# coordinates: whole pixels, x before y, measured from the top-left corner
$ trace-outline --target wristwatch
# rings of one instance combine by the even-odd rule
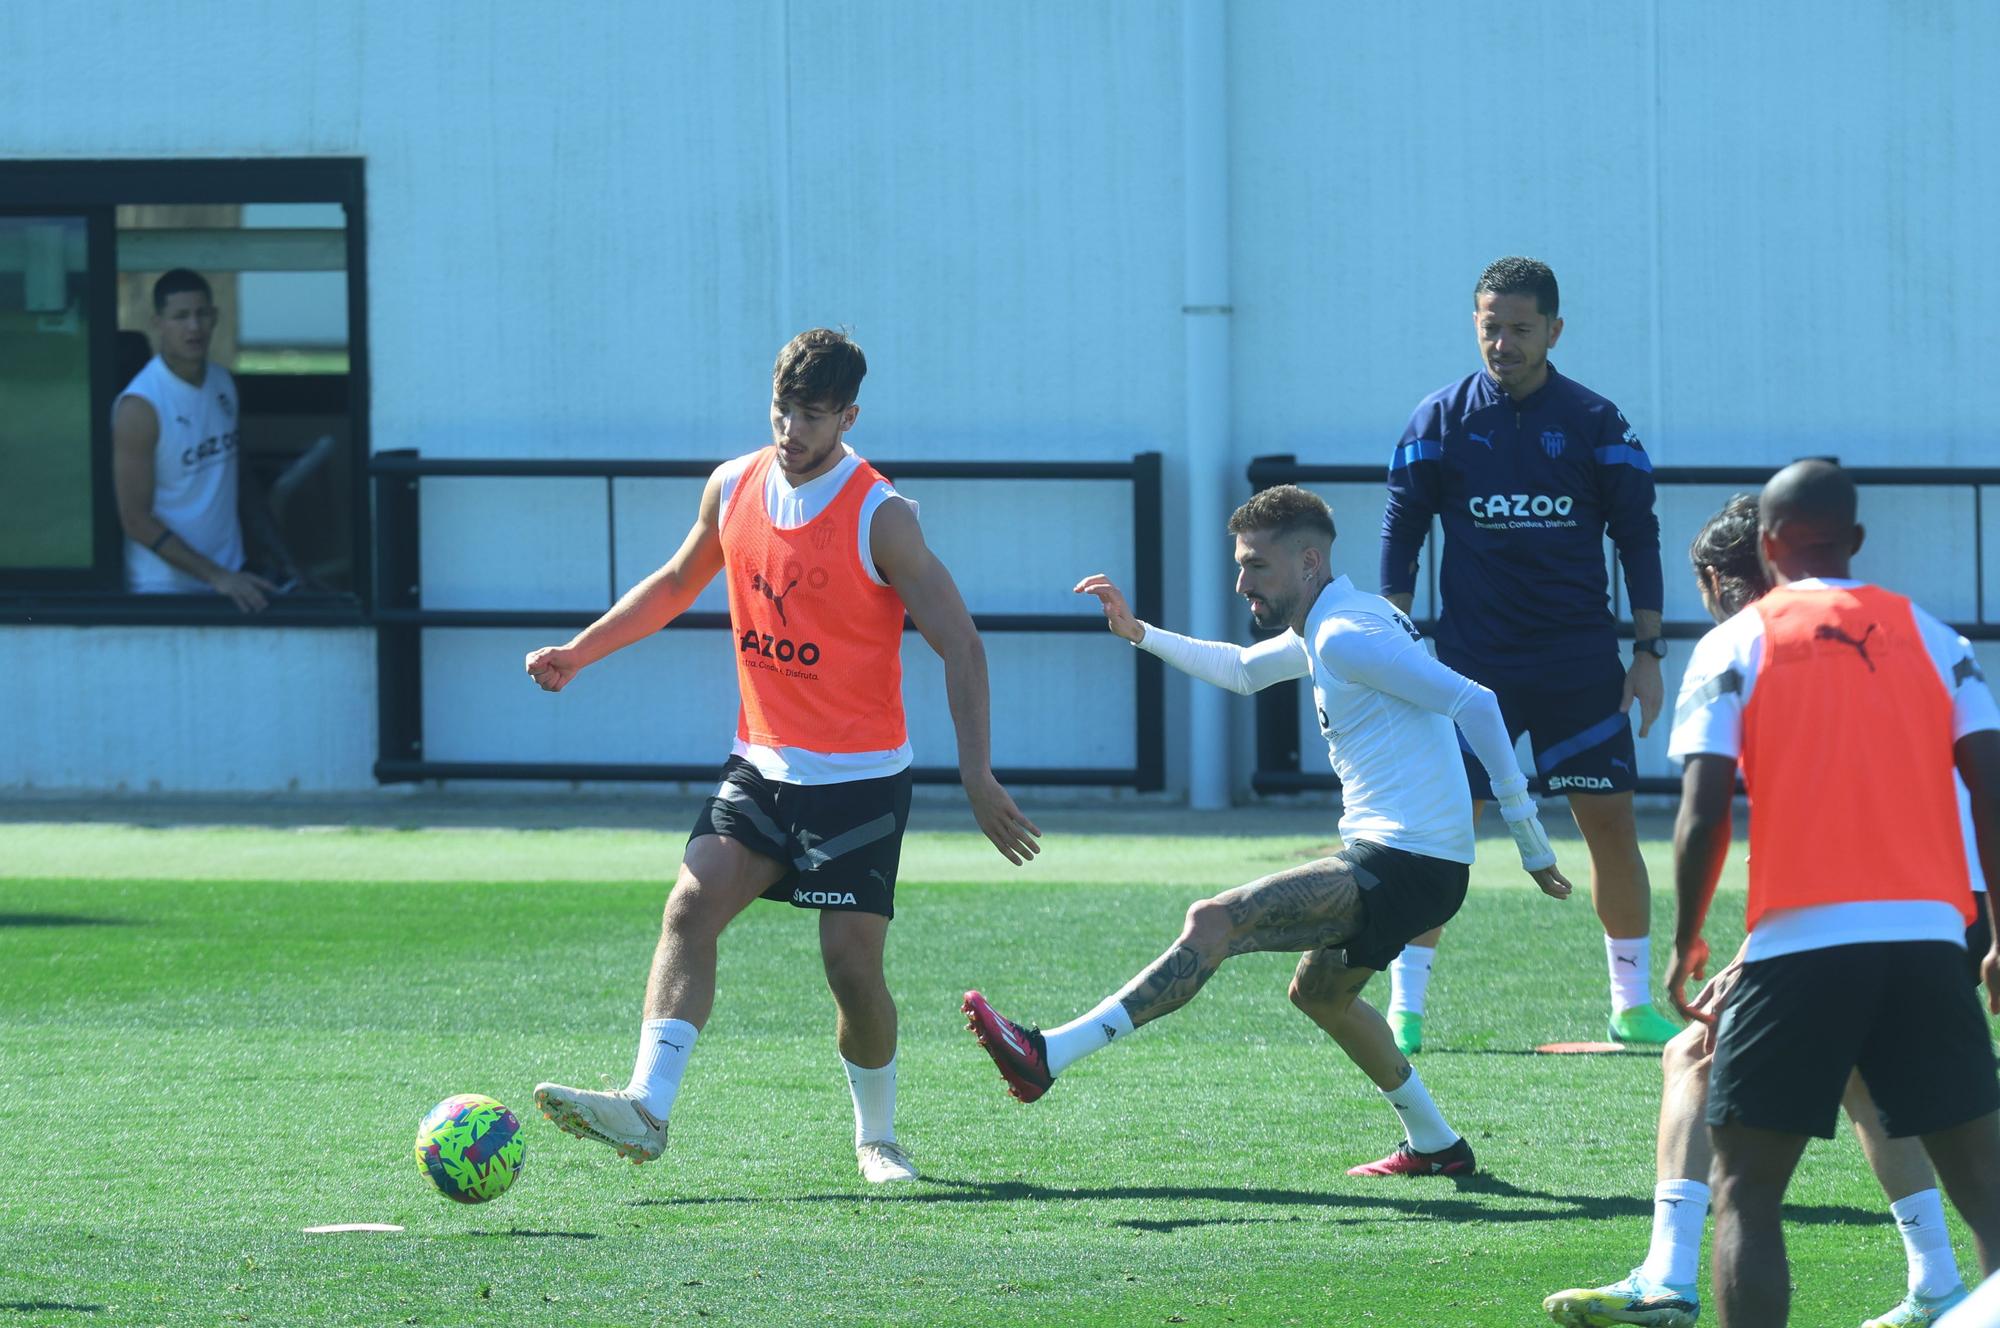
[[[1640,654],[1649,654],[1658,659],[1664,659],[1667,654],[1667,644],[1665,638],[1657,637],[1633,640],[1633,649],[1635,658]]]

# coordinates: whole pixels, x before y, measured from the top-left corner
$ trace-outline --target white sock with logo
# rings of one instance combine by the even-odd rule
[[[1905,1247],[1908,1264],[1908,1288],[1912,1294],[1935,1298],[1960,1286],[1961,1278],[1952,1249],[1939,1191],[1934,1187],[1909,1195],[1890,1204]]]
[[[698,1033],[694,1025],[678,1019],[650,1019],[643,1022],[640,1044],[633,1074],[627,1090],[656,1119],[665,1120],[671,1111]]]
[[[1650,1003],[1650,936],[1622,939],[1605,936],[1605,945],[1614,1013]]]
[[[1703,1231],[1710,1200],[1710,1186],[1691,1179],[1671,1179],[1656,1185],[1653,1228],[1648,1254],[1639,1271],[1651,1280],[1679,1287],[1693,1286],[1696,1280]]]
[[[1379,1090],[1401,1120],[1410,1146],[1418,1152],[1435,1153],[1450,1148],[1461,1137],[1447,1125],[1415,1070],[1411,1067],[1409,1078],[1394,1090]]]
[[[1436,952],[1434,947],[1407,945],[1390,965],[1391,991],[1388,1013],[1410,1013],[1420,1015],[1424,1013],[1428,987]]]
[[[896,1097],[896,1058],[893,1052],[890,1060],[879,1068],[865,1068],[842,1058],[854,1107],[856,1147],[865,1142],[893,1142],[896,1137],[893,1123]]]
[[[1043,1033],[1048,1066],[1052,1075],[1059,1074],[1076,1061],[1111,1044],[1117,1037],[1130,1034],[1134,1027],[1120,997],[1113,994],[1080,1018]]]

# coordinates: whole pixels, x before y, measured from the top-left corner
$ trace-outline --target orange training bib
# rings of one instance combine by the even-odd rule
[[[763,495],[776,451],[767,447],[744,471],[723,520],[721,536],[740,687],[738,740],[755,745],[798,748],[826,754],[893,750],[908,741],[901,698],[900,650],[905,610],[898,593],[871,580],[860,560],[860,511],[868,492],[884,478],[864,460],[823,513],[790,531],[773,526]]]

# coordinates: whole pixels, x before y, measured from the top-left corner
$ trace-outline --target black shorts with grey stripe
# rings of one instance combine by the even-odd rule
[[[720,784],[699,813],[689,841],[709,835],[724,836],[784,865],[787,871],[762,897],[804,908],[868,912],[891,918],[902,841],[908,818],[913,777],[909,769],[887,777],[819,785],[792,784],[768,779],[746,760],[732,755],[724,765]]]

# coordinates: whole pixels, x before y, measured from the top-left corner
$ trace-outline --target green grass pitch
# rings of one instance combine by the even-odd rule
[[[1658,1070],[1649,1056],[1536,1057],[1533,1043],[1603,1036],[1602,943],[1586,900],[1544,900],[1490,840],[1437,968],[1423,1074],[1448,1117],[1476,1146],[1485,1174],[1470,1180],[1353,1180],[1342,1173],[1399,1138],[1392,1112],[1284,996],[1290,956],[1235,959],[1188,1008],[1074,1069],[1037,1105],[1015,1104],[956,1012],[962,989],[976,985],[1015,1017],[1053,1023],[1082,1010],[1161,951],[1193,897],[1316,853],[1312,839],[1053,836],[1043,861],[1015,873],[971,835],[916,833],[908,843],[889,967],[902,1012],[900,1129],[926,1180],[881,1192],[855,1176],[848,1105],[810,920],[784,905],[758,904],[723,938],[720,1002],[690,1069],[665,1160],[638,1169],[556,1132],[532,1110],[532,1083],[628,1074],[643,975],[680,838],[632,832],[301,831],[0,826],[0,1328],[16,1324],[1149,1324],[1534,1325],[1547,1291],[1621,1277],[1647,1244]],[[1847,1136],[1811,1149],[1791,1195],[1796,1324],[1855,1324],[1901,1296],[1904,1260],[1884,1203]],[[491,1093],[522,1115],[527,1167],[513,1191],[485,1207],[458,1207],[431,1193],[411,1154],[417,1120],[453,1092]],[[1742,913],[1739,862],[1716,909],[1713,945],[1728,954]],[[370,1221],[403,1224],[399,1235],[305,1236],[307,1225]],[[1666,934],[1667,849],[1651,842],[1657,937]]]

